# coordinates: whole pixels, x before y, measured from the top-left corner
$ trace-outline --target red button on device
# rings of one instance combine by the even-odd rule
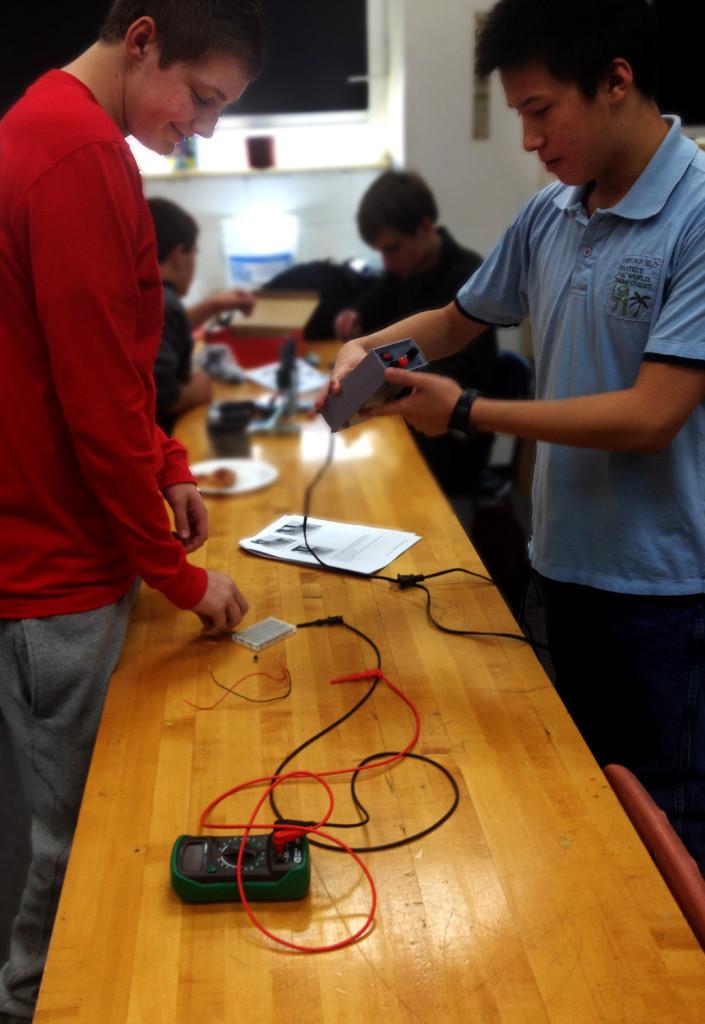
[[[409,361],[408,356],[404,355],[400,356],[398,362],[399,367],[405,367],[408,365]]]

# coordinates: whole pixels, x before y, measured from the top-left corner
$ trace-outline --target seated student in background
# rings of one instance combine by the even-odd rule
[[[211,379],[205,371],[193,368],[192,363],[193,342],[192,331],[210,318],[221,313],[240,310],[249,315],[254,307],[253,295],[243,289],[228,289],[212,293],[201,301],[186,308],[181,300],[188,291],[194,276],[197,251],[198,225],[192,216],[176,204],[164,198],[151,198],[148,203],[156,231],[158,260],[164,291],[164,321],[161,345],[153,368],[157,392],[157,421],[164,431],[170,434],[177,416],[196,405],[209,403],[212,399]]]
[[[419,311],[444,305],[453,300],[459,288],[483,261],[478,254],[459,245],[445,227],[437,226],[438,206],[429,185],[416,172],[389,170],[378,177],[363,195],[357,213],[358,229],[363,240],[381,254],[385,270],[379,282],[365,291],[354,307],[340,312],[335,321],[336,336],[345,341],[375,331]],[[415,440],[445,491],[452,492],[471,488],[486,463],[492,443],[491,435],[476,437],[470,442],[450,436],[432,439],[416,434]],[[494,330],[490,329],[477,341],[449,357],[434,363],[429,371],[452,377],[462,385],[487,390],[491,388],[497,350]],[[458,474],[458,458],[465,469]]]

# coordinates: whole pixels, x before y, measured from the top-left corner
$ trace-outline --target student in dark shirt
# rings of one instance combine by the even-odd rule
[[[164,320],[161,345],[153,367],[157,394],[156,420],[165,432],[171,433],[177,416],[196,405],[208,403],[212,398],[211,378],[203,371],[192,367],[193,340],[192,331],[214,315],[238,309],[249,315],[255,305],[251,293],[240,289],[228,289],[213,293],[197,304],[185,307],[181,299],[188,291],[194,276],[197,252],[198,225],[192,216],[175,203],[163,198],[151,198],[148,203],[156,231],[158,260],[164,291]]]
[[[458,290],[480,265],[482,260],[478,254],[459,245],[446,228],[437,225],[438,211],[436,200],[427,183],[415,172],[389,170],[376,179],[362,197],[357,214],[358,229],[365,242],[381,254],[385,270],[379,281],[364,292],[354,307],[341,311],[335,319],[336,335],[343,340],[369,334],[422,310],[444,306],[453,300]],[[415,433],[415,440],[444,490],[450,493],[473,488],[487,461],[492,442],[491,435],[478,436],[469,441],[449,435],[433,439]],[[489,329],[480,339],[449,357],[434,363],[428,371],[451,377],[463,386],[491,391],[497,351],[494,329]],[[458,473],[458,459],[463,464],[463,472]]]

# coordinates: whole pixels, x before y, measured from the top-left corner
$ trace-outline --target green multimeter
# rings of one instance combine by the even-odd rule
[[[196,836],[182,835],[177,838],[171,853],[171,879],[173,889],[184,902],[198,903],[240,900],[237,882],[237,865],[242,836]],[[248,901],[280,901],[301,899],[307,894],[310,881],[310,864],[308,843],[305,834],[290,840],[277,851],[270,834],[264,835],[251,835],[247,838],[241,868],[245,895]]]

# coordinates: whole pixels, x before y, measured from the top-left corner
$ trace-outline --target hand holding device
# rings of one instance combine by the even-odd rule
[[[405,384],[397,385],[386,373],[392,367],[415,372],[427,364],[425,357],[413,340],[407,338],[371,349],[362,359],[358,358],[358,349],[364,352],[361,345],[355,349],[350,360],[352,367],[345,373],[346,367],[340,357],[336,364],[338,379],[333,379],[328,395],[320,408],[321,414],[333,431],[345,428],[363,419],[365,415],[382,404],[398,397],[409,385]],[[343,352],[356,342],[349,342]]]
[[[402,369],[393,368],[386,371],[387,382],[393,388],[406,390],[395,399],[375,407],[370,415],[402,415],[415,430],[432,437],[444,434],[448,431],[451,415],[457,404],[462,391],[460,386],[454,379],[430,373],[412,374]]]
[[[254,295],[245,289],[237,288],[211,293],[208,300],[213,304],[214,313],[222,315],[229,314],[238,310],[248,317],[252,312],[256,302]],[[228,315],[227,322],[231,321]]]
[[[360,335],[362,331],[362,327],[359,315],[354,309],[347,309],[342,311],[335,317],[334,326],[336,337],[346,341]]]
[[[330,394],[337,394],[340,390],[342,380],[367,356],[367,351],[363,344],[361,339],[353,339],[339,348],[331,374],[330,379],[317,395],[315,401],[315,409],[320,412]]]

